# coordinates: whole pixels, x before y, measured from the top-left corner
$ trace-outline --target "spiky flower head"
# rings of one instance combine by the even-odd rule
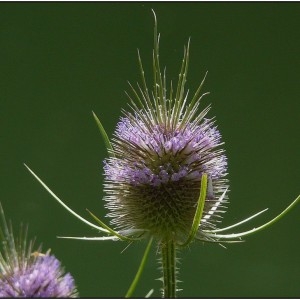
[[[124,115],[117,125],[111,144],[110,158],[106,159],[104,163],[106,199],[112,224],[122,231],[128,232],[143,231],[160,240],[168,238],[181,242],[185,240],[191,228],[200,193],[202,176],[206,174],[208,178],[208,185],[201,224],[197,236],[205,239],[201,233],[203,229],[214,229],[215,225],[224,209],[224,204],[226,200],[225,192],[228,188],[226,176],[227,172],[227,160],[222,145],[221,136],[214,119],[206,117],[210,106],[199,112],[201,96],[200,92],[204,79],[193,97],[189,98],[185,88],[189,56],[189,45],[184,50],[184,56],[176,90],[172,89],[172,82],[167,88],[165,72],[162,76],[159,63],[159,38],[155,29],[153,58],[154,74],[153,92],[148,91],[142,65],[139,58],[142,74],[143,86],[138,85],[138,90],[132,87],[133,97],[129,96],[131,102],[129,111],[123,111]]]
[[[1,216],[2,214],[3,227],[0,231],[1,234],[0,239],[1,243],[0,254],[0,298],[74,298],[78,296],[77,290],[75,286],[74,280],[70,273],[65,273],[60,261],[48,251],[45,255],[41,253],[41,246],[34,252],[34,241],[27,241],[27,229],[21,228],[20,234],[17,240],[14,237],[12,226],[7,225],[1,205],[0,204]]]

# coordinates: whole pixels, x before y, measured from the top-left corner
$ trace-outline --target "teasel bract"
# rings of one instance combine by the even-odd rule
[[[130,242],[146,238],[150,240],[145,255],[148,253],[152,240],[156,241],[161,254],[161,262],[163,289],[163,296],[167,298],[175,297],[178,289],[177,282],[178,267],[176,255],[177,251],[196,240],[219,243],[239,242],[243,236],[252,234],[273,224],[285,214],[299,201],[299,197],[274,219],[260,226],[246,232],[223,234],[222,232],[233,228],[252,219],[266,210],[261,211],[254,215],[229,227],[220,229],[219,225],[228,203],[227,159],[224,151],[220,133],[215,124],[215,119],[207,117],[210,107],[199,110],[201,99],[209,93],[201,94],[205,76],[192,98],[185,89],[189,60],[189,42],[185,48],[177,85],[173,87],[172,81],[167,85],[166,71],[162,72],[159,59],[159,38],[156,16],[153,11],[155,20],[154,33],[153,70],[153,89],[149,90],[146,81],[145,74],[139,52],[138,57],[141,74],[141,83],[135,87],[130,84],[131,92],[127,94],[129,98],[129,110],[123,110],[123,115],[118,123],[112,139],[108,138],[106,131],[97,116],[93,114],[108,150],[109,157],[104,162],[104,186],[106,206],[113,230],[90,212],[100,226],[94,224],[81,217],[56,196],[42,180],[27,166],[30,172],[61,205],[83,222],[108,235],[100,237],[64,237],[85,240],[121,240]],[[130,288],[126,296],[131,296],[134,289]]]
[[[0,205],[0,213],[2,221],[2,225],[0,229],[0,298],[74,298],[78,297],[77,289],[73,278],[70,273],[66,273],[59,260],[55,256],[50,254],[50,250],[43,254],[40,245],[36,250],[34,247],[34,240],[28,240],[27,235],[27,227],[21,226],[19,233],[15,239],[11,223],[7,223],[5,217],[1,204]]]

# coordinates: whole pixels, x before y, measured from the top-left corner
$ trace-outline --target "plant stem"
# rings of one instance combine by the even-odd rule
[[[161,243],[162,266],[163,276],[163,297],[166,298],[176,298],[176,247],[174,241],[171,239],[167,239]]]

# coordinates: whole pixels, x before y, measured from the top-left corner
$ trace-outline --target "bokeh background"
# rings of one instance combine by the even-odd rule
[[[97,232],[90,229],[69,214],[52,199],[23,166],[24,161],[75,211],[88,218],[86,207],[103,219],[104,215],[102,162],[106,155],[105,147],[91,114],[94,109],[111,137],[122,108],[126,108],[127,99],[123,90],[128,90],[127,79],[134,83],[140,79],[136,48],[140,49],[146,71],[150,79],[153,29],[152,8],[156,10],[161,34],[161,64],[167,66],[168,78],[176,82],[184,46],[191,36],[190,66],[187,86],[194,91],[208,69],[209,74],[204,88],[212,93],[203,100],[203,107],[212,102],[211,116],[216,116],[224,139],[229,162],[229,177],[231,184],[230,205],[223,222],[225,227],[267,207],[269,211],[241,229],[250,229],[272,218],[287,206],[299,193],[299,186],[300,38],[299,3],[74,3],[0,3],[0,195],[6,214],[16,225],[21,221],[29,224],[30,234],[43,244],[45,251],[49,247],[75,277],[81,297],[123,297],[136,271],[145,246],[144,242],[135,243],[122,253],[127,244],[123,242],[88,242],[57,239],[58,235],[77,236],[97,236]],[[276,225],[247,239],[245,243],[228,245],[226,250],[216,244],[195,243],[180,254],[181,268],[179,279],[183,281],[179,297],[299,297],[300,259],[300,205]],[[161,297],[156,248],[153,248],[141,281],[134,296],[144,297],[151,288],[155,289],[153,297]]]

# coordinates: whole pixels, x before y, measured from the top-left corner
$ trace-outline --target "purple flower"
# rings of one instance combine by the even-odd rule
[[[27,230],[22,230],[19,239],[15,240],[11,226],[8,228],[1,205],[0,206],[3,222],[3,230],[1,230],[1,236],[2,248],[0,252],[0,298],[13,298],[17,297],[26,298],[74,298],[78,296],[73,277],[69,273],[65,273],[61,264],[49,251],[45,254],[40,253],[41,249],[33,252],[33,241],[27,241]]]
[[[105,189],[106,194],[105,198],[112,224],[121,232],[145,232],[159,240],[170,238],[177,242],[184,241],[190,231],[198,202],[203,174],[208,176],[208,187],[201,223],[197,234],[197,238],[207,240],[206,235],[202,234],[204,230],[216,229],[216,224],[225,210],[227,183],[227,160],[222,145],[221,135],[215,124],[215,119],[205,118],[210,108],[206,107],[203,111],[199,111],[201,85],[194,96],[188,102],[188,94],[183,90],[186,79],[188,56],[188,47],[185,52],[177,89],[173,92],[171,84],[167,95],[166,77],[161,75],[155,55],[158,54],[158,44],[156,49],[154,53],[155,77],[154,91],[149,93],[144,79],[144,89],[138,86],[138,90],[132,88],[135,99],[131,99],[131,110],[125,111],[116,127],[111,144],[111,156],[104,161]]]

